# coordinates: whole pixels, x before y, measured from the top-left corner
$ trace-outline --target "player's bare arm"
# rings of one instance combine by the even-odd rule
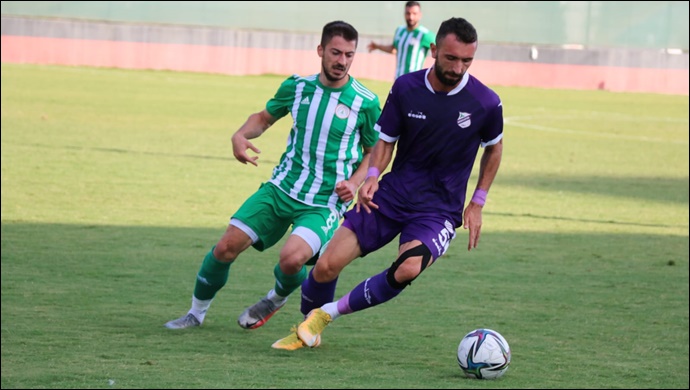
[[[266,130],[277,120],[265,110],[250,115],[244,124],[232,135],[233,153],[234,157],[243,164],[249,163],[257,167],[258,156],[250,156],[246,151],[250,149],[257,154],[262,152],[248,140],[259,137]]]
[[[370,160],[367,171],[373,168],[379,173],[385,170],[392,159],[395,143],[390,143],[379,139],[375,145],[371,154]],[[358,192],[358,201],[356,205],[357,212],[360,212],[362,207],[368,213],[370,213],[372,208],[378,209],[378,206],[372,201],[374,194],[379,189],[378,182],[379,175],[375,176],[369,176],[367,173],[367,177]]]
[[[477,187],[484,189],[488,192],[495,178],[502,159],[503,141],[502,139],[494,145],[486,146],[480,162],[480,169]]]
[[[377,49],[388,53],[393,53],[396,51],[394,46],[392,44],[386,45],[377,44],[376,42],[371,42],[368,46],[368,51],[370,52]]]
[[[486,147],[480,162],[480,170],[478,182],[476,190],[482,190],[488,193],[501,163],[503,144],[502,139],[497,143]],[[464,228],[469,230],[468,251],[477,247],[480,239],[482,222],[482,213],[483,205],[471,200],[465,209],[463,217],[464,219],[463,224]]]

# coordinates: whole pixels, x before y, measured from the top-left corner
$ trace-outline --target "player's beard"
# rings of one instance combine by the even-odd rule
[[[437,78],[441,83],[447,86],[453,87],[457,85],[462,79],[464,73],[458,76],[453,78],[447,77],[442,68],[439,65],[437,60],[434,66],[434,71]]]
[[[331,68],[337,68],[337,69],[342,71],[343,72],[342,76],[338,77],[334,76],[326,67],[326,66],[322,64],[322,71],[327,80],[331,82],[336,82],[341,80],[346,77],[347,77],[347,67],[341,67],[337,65],[335,65]]]

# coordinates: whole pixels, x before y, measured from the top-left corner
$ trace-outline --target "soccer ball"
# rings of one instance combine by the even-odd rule
[[[493,379],[501,377],[508,370],[511,359],[511,352],[508,344],[504,337],[496,331],[489,329],[476,329],[464,336],[458,347],[457,358],[459,366],[467,377],[479,379]]]

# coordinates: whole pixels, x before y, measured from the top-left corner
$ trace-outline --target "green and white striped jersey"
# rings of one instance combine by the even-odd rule
[[[307,77],[291,76],[282,83],[274,97],[267,102],[266,109],[274,118],[281,118],[290,113],[293,119],[293,124],[287,140],[287,146],[269,181],[277,186],[291,197],[305,204],[333,209],[341,215],[346,211],[351,202],[344,203],[335,192],[335,187],[338,182],[350,178],[363,159],[363,146],[373,147],[378,139],[378,132],[373,128],[381,113],[379,97],[351,76],[347,84],[337,90],[320,84],[317,74]]]
[[[396,72],[395,77],[396,79],[402,75],[408,73],[422,69],[425,60],[430,50],[430,44],[435,41],[435,34],[422,25],[412,31],[408,31],[406,25],[401,25],[396,30],[394,36],[393,46],[396,50]]]

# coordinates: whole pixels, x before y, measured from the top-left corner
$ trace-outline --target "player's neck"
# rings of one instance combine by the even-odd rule
[[[436,92],[443,93],[447,94],[457,87],[459,83],[455,85],[451,86],[445,84],[440,81],[435,74],[434,67],[432,66],[427,74],[427,78],[432,89]]]
[[[334,89],[338,89],[346,85],[350,80],[350,75],[348,74],[343,78],[339,80],[333,81],[328,80],[326,76],[321,71],[318,78],[320,83],[325,87],[331,88]]]

